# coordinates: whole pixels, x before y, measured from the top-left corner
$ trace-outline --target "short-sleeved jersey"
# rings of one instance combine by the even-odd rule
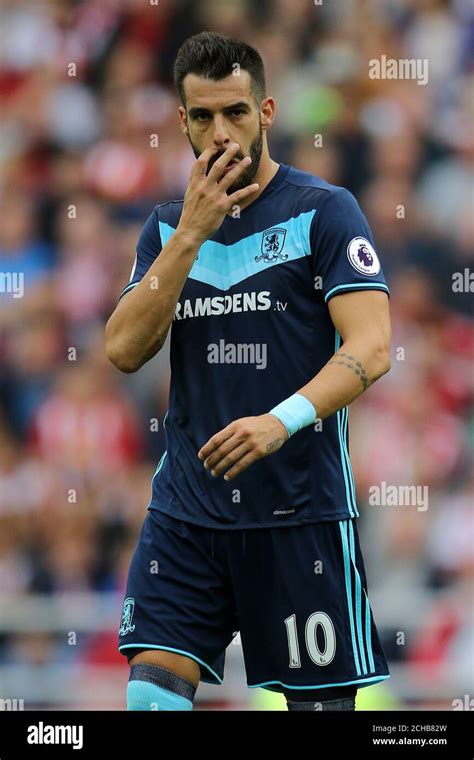
[[[349,455],[347,408],[294,434],[278,451],[255,462],[231,481],[213,477],[196,455],[209,438],[238,418],[264,414],[310,381],[339,349],[342,341],[330,318],[328,300],[350,291],[373,289],[388,292],[368,223],[351,192],[283,163],[259,197],[234,216],[226,215],[219,229],[201,246],[180,295],[172,323],[170,346],[171,376],[169,407],[165,417],[166,449],[152,478],[152,497],[148,507],[207,527],[244,529],[344,519],[358,515],[355,486]],[[131,276],[120,297],[133,288],[143,277],[178,226],[183,200],[156,205],[141,234]]]

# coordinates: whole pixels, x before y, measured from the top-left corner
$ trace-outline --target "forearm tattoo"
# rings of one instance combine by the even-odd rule
[[[365,370],[360,362],[356,360],[353,356],[341,352],[337,352],[329,364],[338,364],[343,365],[353,370],[358,375],[363,387],[364,392],[370,384],[370,383]]]
[[[266,447],[267,451],[272,451],[277,448],[279,448],[283,442],[283,438],[277,438],[272,441],[268,443]]]

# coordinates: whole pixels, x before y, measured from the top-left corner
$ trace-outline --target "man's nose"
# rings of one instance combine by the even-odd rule
[[[216,146],[225,149],[230,145],[231,141],[230,135],[226,129],[224,121],[220,115],[219,115],[214,118],[214,125],[213,140]]]

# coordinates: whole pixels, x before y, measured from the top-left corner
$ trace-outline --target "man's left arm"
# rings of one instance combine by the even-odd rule
[[[390,368],[390,323],[388,301],[388,289],[367,220],[353,195],[345,188],[333,188],[317,205],[310,227],[308,241],[314,275],[321,281],[322,291],[333,324],[340,337],[340,348],[314,378],[266,414],[238,419],[211,437],[197,455],[216,477],[224,474],[225,479],[232,479],[255,461],[278,450],[290,436],[315,421],[315,409],[320,420],[328,417],[351,402]]]
[[[348,293],[336,296],[330,300],[328,306],[332,321],[342,340],[341,347],[315,377],[297,392],[306,397],[316,407],[318,418],[324,419],[350,403],[361,394],[373,383],[391,368],[390,356],[391,330],[388,295],[382,291],[368,290]]]
[[[324,419],[350,403],[390,369],[390,353],[391,331],[388,296],[385,292],[377,290],[363,290],[336,295],[329,301],[328,306],[332,321],[341,338],[342,346],[322,368],[311,381],[294,392],[311,403],[320,419]],[[231,480],[255,461],[278,450],[289,437],[288,430],[278,417],[270,413],[238,419],[214,435],[201,449],[198,456],[216,477],[224,474],[225,480]]]

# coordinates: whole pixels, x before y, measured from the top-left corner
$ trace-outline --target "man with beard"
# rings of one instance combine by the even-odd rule
[[[152,480],[152,496],[130,567],[119,634],[119,651],[129,659],[128,710],[190,710],[199,681],[222,682],[226,647],[240,630],[248,685],[285,693],[289,710],[354,710],[356,689],[390,677],[372,614],[356,524],[359,515],[348,449],[348,405],[390,368],[390,326],[387,289],[368,223],[350,192],[270,158],[266,135],[275,118],[275,99],[266,96],[264,69],[260,54],[248,44],[206,31],[185,41],[175,60],[175,81],[182,103],[179,110],[181,128],[197,157],[183,200],[157,205],[143,228],[132,273],[106,329],[107,356],[122,372],[135,372],[162,348],[171,325],[171,381],[168,413],[165,418],[166,447]]]

